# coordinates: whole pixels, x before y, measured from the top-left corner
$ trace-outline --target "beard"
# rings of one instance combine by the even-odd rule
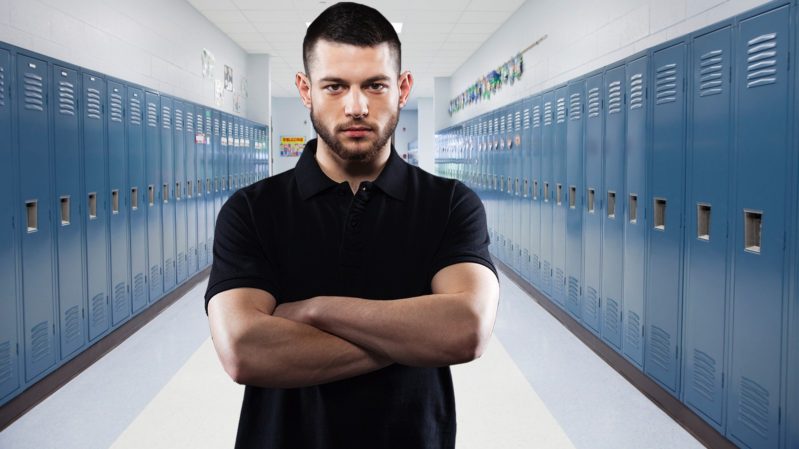
[[[382,129],[376,124],[360,118],[348,121],[342,124],[337,125],[331,130],[325,127],[314,113],[315,109],[311,108],[311,121],[317,134],[338,157],[345,161],[367,163],[373,161],[392,136],[398,123],[399,109],[392,116],[386,126]],[[369,139],[368,137],[352,139],[354,143],[347,144],[339,136],[344,130],[353,126],[369,127],[375,137]],[[368,144],[366,148],[357,148],[364,143]]]

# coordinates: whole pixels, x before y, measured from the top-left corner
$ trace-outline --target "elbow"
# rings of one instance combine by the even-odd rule
[[[488,324],[484,318],[476,315],[464,329],[460,337],[456,343],[456,349],[453,351],[456,355],[456,360],[454,364],[465,363],[478,359],[483,355],[490,339],[493,322]]]

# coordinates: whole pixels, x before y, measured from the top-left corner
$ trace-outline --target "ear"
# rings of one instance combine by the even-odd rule
[[[399,97],[399,106],[400,108],[404,107],[407,102],[411,92],[414,80],[412,74],[408,71],[404,71],[406,72],[401,73],[398,81],[400,94]]]
[[[311,83],[309,77],[305,73],[298,72],[295,77],[295,84],[299,92],[301,100],[306,108],[310,109],[312,104],[311,99]]]

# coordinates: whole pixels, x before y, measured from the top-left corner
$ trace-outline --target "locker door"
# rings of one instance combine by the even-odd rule
[[[186,175],[186,159],[185,138],[184,103],[174,100],[175,125],[173,137],[174,141],[174,170],[175,176],[173,184],[175,191],[176,233],[176,274],[178,285],[188,278],[188,270],[187,253],[188,249],[187,208]]]
[[[162,222],[163,244],[163,291],[168,292],[176,286],[176,228],[175,161],[175,148],[173,140],[174,105],[172,99],[161,94],[161,134],[162,192]]]
[[[520,161],[522,181],[521,214],[520,228],[522,253],[521,258],[521,274],[524,279],[531,283],[533,282],[532,275],[531,230],[532,198],[532,162],[531,147],[532,113],[532,103],[528,97],[523,103],[522,118],[521,145],[521,157]]]
[[[0,284],[6,287],[0,292],[0,404],[4,402],[3,399],[20,386],[18,350],[19,339],[18,335],[19,325],[18,321],[19,299],[17,292],[17,257],[14,232],[14,223],[19,220],[15,217],[16,205],[13,195],[16,178],[16,171],[11,163],[0,164],[0,216]],[[11,55],[8,50],[0,48],[0,159],[12,162],[15,158],[12,150],[11,99],[11,84],[12,78]]]
[[[530,276],[535,287],[541,290],[541,224],[542,204],[541,189],[542,173],[541,164],[542,150],[541,146],[542,138],[542,99],[539,95],[532,98],[532,127],[530,135],[531,171],[531,208],[530,233],[531,268]]]
[[[16,60],[17,97],[17,141],[19,145],[19,172],[20,196],[18,208],[21,224],[20,228],[21,240],[22,295],[25,338],[25,366],[26,380],[29,381],[52,366],[56,361],[53,270],[53,227],[51,219],[52,214],[50,200],[50,177],[41,175],[50,173],[50,155],[48,145],[48,137],[50,126],[46,94],[50,83],[45,62],[18,53]]]
[[[89,336],[90,342],[109,329],[110,323],[109,285],[110,281],[109,236],[109,192],[107,180],[107,171],[108,161],[105,138],[106,114],[104,107],[107,97],[105,80],[95,75],[85,73],[81,76],[84,102],[83,119],[83,136],[85,179],[84,180],[87,210],[84,214],[86,222],[86,261],[88,298]]]
[[[623,307],[622,301],[623,249],[623,224],[625,196],[624,187],[625,132],[626,108],[624,99],[625,83],[625,66],[620,66],[605,72],[604,87],[607,98],[604,141],[604,181],[603,198],[605,206],[602,216],[603,224],[602,273],[602,303],[604,307],[602,318],[602,336],[616,351],[621,349],[621,330]]]
[[[649,108],[648,85],[648,55],[627,64],[626,70],[627,84],[627,102],[626,161],[625,176],[627,199],[617,197],[617,201],[626,201],[626,214],[624,222],[624,243],[623,304],[625,321],[623,331],[623,354],[641,369],[643,365],[643,328],[645,285],[646,244],[646,234],[648,227],[648,205],[646,191],[646,159],[648,151],[648,142],[647,137],[648,127],[647,112]]]
[[[568,89],[569,113],[569,120],[567,125],[566,148],[566,181],[564,186],[565,194],[566,224],[566,262],[565,269],[568,287],[566,301],[567,310],[575,317],[579,319],[581,315],[582,299],[582,254],[583,234],[582,225],[583,203],[582,199],[584,186],[583,179],[583,149],[585,120],[584,116],[585,82],[581,80],[570,84]]]
[[[198,186],[197,209],[198,231],[197,240],[198,262],[198,271],[203,269],[209,264],[208,245],[208,226],[207,222],[208,216],[207,210],[208,206],[208,202],[211,195],[211,176],[206,167],[207,162],[208,152],[205,144],[204,129],[204,108],[197,106],[195,112],[195,150],[197,154],[197,178]]]
[[[553,160],[555,111],[556,94],[553,90],[544,94],[543,103],[542,156],[541,160],[542,174],[542,202],[540,247],[542,264],[540,281],[544,293],[553,299],[553,286],[552,282],[553,266],[553,204],[554,196],[553,191],[554,185]]]
[[[187,199],[187,264],[188,275],[191,276],[198,272],[198,250],[197,242],[198,234],[197,205],[201,187],[198,177],[197,166],[197,154],[195,142],[195,109],[193,104],[185,103],[185,143],[186,161]]]
[[[679,391],[678,351],[680,346],[680,320],[682,255],[684,179],[685,109],[684,86],[686,44],[680,43],[653,53],[653,67],[655,72],[652,157],[648,177],[650,184],[650,205],[653,209],[653,218],[649,231],[649,261],[647,279],[646,319],[647,327],[647,345],[645,371],[674,395]]]
[[[206,110],[206,115],[207,155],[207,169],[215,181],[212,195],[209,199],[207,224],[208,228],[207,233],[207,243],[208,263],[212,263],[213,251],[213,239],[216,219],[221,203],[220,197],[221,193],[220,178],[223,172],[221,165],[218,161],[223,150],[220,144],[220,114],[218,111]]]
[[[506,108],[500,108],[498,112],[497,121],[499,127],[495,126],[496,137],[497,141],[496,155],[497,159],[497,168],[499,179],[498,200],[498,214],[496,224],[499,235],[499,257],[504,263],[508,264],[508,248],[510,244],[508,232],[508,225],[511,220],[507,217],[509,209],[507,206],[507,194],[506,183],[508,176],[507,170],[509,165],[507,160],[506,151]]]
[[[687,206],[688,223],[685,230],[686,254],[684,314],[684,328],[685,348],[683,355],[685,374],[684,401],[720,429],[722,422],[722,376],[725,364],[724,351],[728,247],[727,227],[731,137],[731,94],[730,90],[731,28],[727,27],[694,39],[692,47],[692,77],[691,90],[693,114],[689,125],[689,188]]]
[[[599,74],[589,78],[586,83],[587,97],[587,118],[585,128],[585,154],[584,159],[585,189],[583,193],[585,204],[583,218],[583,249],[584,253],[583,272],[584,291],[582,315],[583,322],[593,331],[599,333],[600,329],[601,296],[602,226],[602,193],[604,189],[603,182],[603,132],[604,128],[603,85],[603,75]]]
[[[83,200],[81,173],[80,119],[77,99],[80,93],[78,71],[54,65],[53,70],[52,97],[57,104],[53,108],[53,116],[55,180],[56,224],[59,317],[60,323],[60,359],[66,358],[83,346],[87,339],[84,299],[86,297],[84,284],[85,272],[83,252],[83,225],[82,214],[85,207]]]
[[[498,232],[495,226],[495,218],[496,212],[495,199],[495,195],[497,187],[497,175],[495,169],[495,156],[494,145],[495,141],[494,130],[494,112],[486,114],[486,138],[485,146],[487,166],[487,183],[486,196],[487,200],[486,204],[487,210],[491,254],[498,256]]]
[[[145,196],[147,204],[147,233],[150,294],[148,299],[152,304],[163,296],[163,275],[162,260],[163,256],[162,213],[162,203],[161,144],[159,115],[160,105],[160,96],[156,93],[146,91],[147,123],[145,130],[146,160],[146,180],[147,184]]]
[[[782,328],[785,262],[785,235],[790,153],[796,149],[790,145],[788,50],[790,46],[789,7],[785,6],[742,21],[736,37],[736,60],[751,62],[738,64],[736,69],[737,109],[736,125],[737,153],[734,176],[737,182],[735,206],[732,210],[734,258],[732,304],[731,378],[728,402],[728,437],[749,447],[777,447],[779,432],[780,383],[782,343]]]
[[[128,216],[129,206],[129,186],[127,178],[127,158],[125,135],[125,114],[124,107],[126,96],[125,87],[121,84],[109,81],[108,86],[109,95],[108,100],[108,137],[110,196],[111,205],[110,222],[111,280],[113,296],[112,320],[114,327],[130,316],[132,309],[130,290],[129,269],[130,258],[129,247],[130,232]]]
[[[568,113],[567,107],[568,87],[564,86],[557,90],[555,96],[555,118],[552,153],[552,195],[553,222],[552,227],[552,269],[553,273],[552,280],[552,290],[554,299],[560,306],[565,308],[566,300],[566,242],[567,234],[566,230],[567,198],[566,167],[566,144]]]
[[[522,185],[522,127],[522,107],[523,103],[520,101],[514,104],[513,111],[513,131],[510,142],[511,147],[511,162],[513,187],[512,191],[513,195],[512,200],[512,240],[513,248],[512,261],[514,269],[518,273],[522,273],[522,245],[521,241],[522,237],[521,227]]]
[[[146,306],[148,302],[147,274],[148,270],[147,257],[148,242],[147,229],[147,185],[143,122],[144,118],[143,109],[145,102],[144,92],[139,88],[127,87],[128,113],[126,119],[126,142],[128,147],[129,191],[130,253],[130,265],[132,285],[132,311],[137,312]]]

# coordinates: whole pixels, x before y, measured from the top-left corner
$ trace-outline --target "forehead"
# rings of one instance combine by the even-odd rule
[[[388,43],[382,43],[375,46],[359,46],[323,40],[319,40],[314,46],[309,59],[309,70],[312,74],[312,78],[334,77],[349,80],[366,79],[378,76],[386,76],[393,77],[397,75],[392,52]]]

